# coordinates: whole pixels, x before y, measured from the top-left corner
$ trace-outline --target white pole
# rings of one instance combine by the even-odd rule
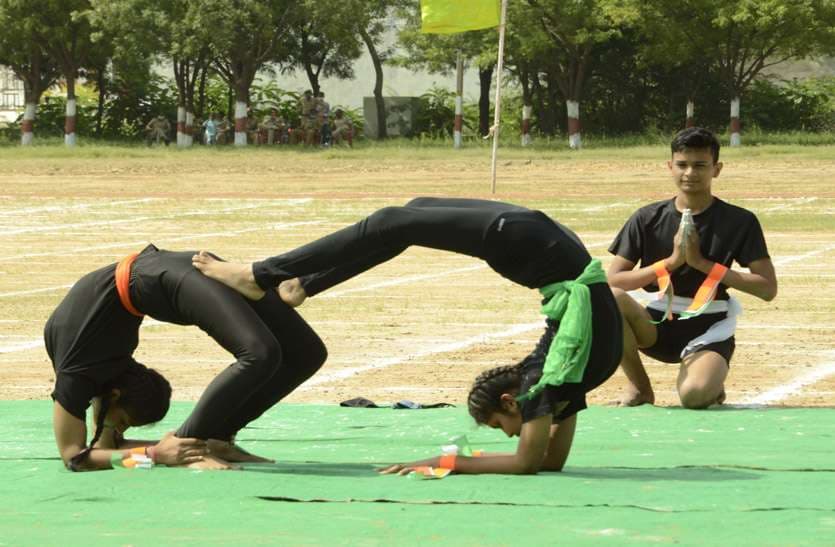
[[[503,66],[506,20],[507,0],[502,0],[499,30],[498,61],[497,64],[496,89],[494,124],[492,128],[493,143],[492,152],[491,174],[492,182],[492,193],[495,193],[496,187],[496,171],[497,151],[499,136],[500,112],[501,88],[501,81]]]
[[[456,89],[454,127],[454,149],[460,148],[462,143],[463,101],[463,56],[459,49],[456,66]]]

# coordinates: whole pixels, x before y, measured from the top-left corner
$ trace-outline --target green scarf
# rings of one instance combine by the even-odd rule
[[[582,380],[589,356],[592,339],[592,312],[588,285],[607,281],[599,260],[593,259],[578,278],[572,281],[553,283],[541,288],[540,292],[546,300],[540,311],[549,318],[560,322],[559,328],[551,343],[544,365],[542,375],[538,383],[530,388],[528,392],[520,396],[518,400],[530,399],[542,391],[546,385],[558,386],[567,383],[578,383]]]

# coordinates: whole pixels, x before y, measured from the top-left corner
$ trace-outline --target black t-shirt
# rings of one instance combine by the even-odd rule
[[[116,265],[112,264],[83,276],[72,288],[47,321],[44,334],[46,348],[54,367],[56,379],[52,397],[74,416],[82,420],[92,398],[103,393],[105,386],[125,371],[133,362],[132,355],[138,344],[138,329],[142,319],[127,312],[120,302],[116,288],[114,276]]]
[[[530,399],[521,400],[520,408],[523,424],[546,415],[552,415],[555,423],[561,421],[587,408],[585,395],[587,387],[582,384],[564,384],[560,386],[547,385],[540,393]],[[558,328],[558,323],[548,319],[546,330],[536,347],[520,364],[522,380],[519,393],[527,393],[530,388],[538,382],[542,374],[545,360],[553,338]]]
[[[734,260],[745,268],[753,261],[769,257],[765,239],[759,221],[752,212],[714,197],[713,203],[705,210],[693,217],[699,236],[702,255],[707,259],[731,267]],[[637,210],[622,228],[609,248],[609,252],[644,267],[672,255],[674,238],[680,224],[682,214],[675,208],[675,198],[648,205]],[[704,273],[694,269],[685,264],[672,272],[671,278],[676,296],[693,297],[706,277]],[[715,300],[728,300],[727,288],[720,283]],[[644,288],[649,291],[658,291],[658,284],[654,282]]]
[[[511,211],[498,215],[489,226],[485,235],[485,259],[492,269],[507,279],[529,288],[540,288],[554,282],[576,279],[592,259],[579,238],[571,230],[539,211],[522,211]]]
[[[83,420],[92,398],[101,395],[109,384],[135,362],[132,356],[138,344],[138,332],[142,319],[127,312],[120,302],[115,282],[115,263],[84,276],[75,284],[47,321],[45,329],[45,344],[56,374],[56,380],[52,397],[74,416]],[[160,250],[150,244],[139,255],[133,265],[130,280],[130,299],[138,310],[158,320],[179,324],[191,324],[190,320],[177,310],[175,304],[180,285],[187,274],[202,275],[190,264],[193,251],[175,252]]]

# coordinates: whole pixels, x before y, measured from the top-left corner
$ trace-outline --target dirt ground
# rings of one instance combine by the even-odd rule
[[[490,194],[488,150],[465,151],[412,149],[307,152],[266,150],[204,150],[80,149],[77,154],[47,148],[19,153],[0,149],[0,399],[47,399],[55,378],[41,341],[43,323],[74,281],[84,274],[152,243],[174,250],[209,249],[231,260],[249,261],[285,251],[355,221],[382,206],[401,203],[418,194],[494,198],[540,209],[574,229],[606,267],[609,243],[630,214],[642,204],[674,195],[664,168],[668,152],[660,147],[572,153],[514,149],[501,153],[497,194]],[[541,331],[537,293],[508,283],[476,259],[414,248],[395,260],[310,300],[299,310],[326,342],[330,356],[322,370],[286,401],[335,403],[359,395],[383,404],[405,399],[424,403],[447,402],[462,404],[474,376],[487,367],[515,362],[531,350]],[[736,350],[727,384],[728,403],[832,406],[835,399],[835,148],[761,147],[723,152],[726,168],[714,185],[717,196],[754,211],[761,220],[780,283],[779,296],[771,303],[740,294],[745,310],[739,324]],[[215,373],[229,364],[231,358],[200,330],[146,321],[136,359],[162,371],[173,383],[175,400],[195,400]],[[660,405],[676,405],[676,366],[645,360]],[[620,373],[588,397],[591,404],[616,400],[626,381]]]

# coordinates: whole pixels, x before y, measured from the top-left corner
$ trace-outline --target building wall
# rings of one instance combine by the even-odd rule
[[[11,122],[17,119],[24,108],[24,88],[23,81],[18,79],[12,71],[5,67],[0,67],[0,122]]]

